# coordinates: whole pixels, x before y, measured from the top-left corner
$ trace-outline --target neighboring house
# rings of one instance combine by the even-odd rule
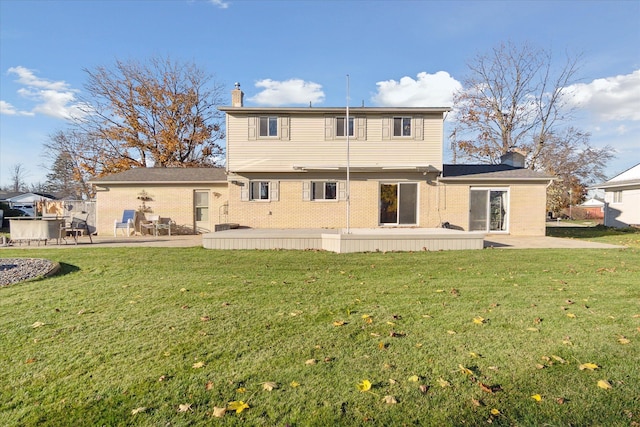
[[[546,188],[554,178],[523,168],[524,155],[509,152],[501,165],[443,165],[443,121],[450,108],[350,108],[348,118],[346,108],[281,108],[244,107],[242,92],[237,84],[232,93],[232,106],[219,108],[227,115],[226,167],[228,183],[229,222],[255,228],[312,228],[443,227],[520,235],[545,235]]]
[[[604,214],[605,202],[597,198],[590,198],[578,206],[584,210],[587,218],[596,219],[604,219]]]
[[[11,193],[5,193],[2,200],[8,204],[10,208],[20,210],[29,216],[36,216],[36,205],[40,202],[45,202],[55,200],[55,197],[51,195],[42,193],[24,192],[13,192]]]
[[[123,211],[129,209],[138,211],[138,221],[143,220],[146,215],[154,214],[174,223],[172,233],[190,234],[213,231],[216,224],[229,222],[226,215],[228,186],[225,171],[221,168],[135,168],[116,174],[94,179],[90,183],[96,187],[96,232],[101,235],[111,235],[114,231],[114,221],[122,219]]]
[[[605,182],[591,188],[605,191],[605,210],[604,225],[614,227],[621,227],[636,226],[640,225],[640,164],[638,164]]]

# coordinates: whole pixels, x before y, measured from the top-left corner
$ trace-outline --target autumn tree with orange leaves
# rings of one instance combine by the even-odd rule
[[[223,87],[193,63],[182,63],[166,58],[155,57],[144,63],[136,61],[116,61],[112,67],[99,66],[94,70],[85,70],[89,78],[85,86],[86,93],[81,99],[82,116],[76,118],[72,129],[53,135],[46,148],[54,153],[67,152],[74,158],[77,178],[81,179],[82,175],[102,176],[138,167],[202,167],[218,165],[223,155],[223,150],[219,142],[224,139],[223,123],[224,117],[217,107],[222,104]]]
[[[588,183],[598,180],[603,180],[606,164],[614,155],[611,147],[595,148],[589,144],[590,135],[571,125],[576,108],[571,99],[570,85],[576,83],[581,59],[568,57],[559,67],[554,62],[550,52],[526,44],[520,47],[508,42],[493,49],[488,53],[476,56],[468,65],[470,74],[463,80],[463,89],[454,95],[454,106],[456,121],[450,138],[455,162],[459,159],[469,162],[494,164],[499,162],[502,155],[513,149],[518,149],[526,155],[526,168],[542,171],[558,177],[549,189],[549,208],[556,212],[569,203],[578,204]],[[576,196],[573,201],[569,199],[570,195]]]

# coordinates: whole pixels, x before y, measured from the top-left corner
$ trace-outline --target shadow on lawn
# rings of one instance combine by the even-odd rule
[[[580,226],[574,227],[546,227],[546,236],[555,237],[585,239],[609,236],[622,236],[636,233],[640,234],[640,230],[632,227],[626,228],[618,228],[608,227],[600,225],[589,227]]]
[[[80,271],[80,268],[74,265],[69,264],[60,262],[62,263],[59,263],[60,267],[59,271],[54,275],[57,276],[63,276],[67,274],[75,272]]]

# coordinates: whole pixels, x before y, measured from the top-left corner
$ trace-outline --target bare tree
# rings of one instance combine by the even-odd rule
[[[576,81],[581,57],[569,58],[559,67],[555,66],[550,52],[526,44],[520,48],[508,42],[495,48],[488,54],[478,55],[469,65],[470,74],[463,82],[463,89],[454,96],[454,102],[457,120],[451,135],[452,145],[455,156],[476,162],[494,164],[499,162],[500,156],[515,148],[526,154],[526,165],[529,169],[543,171],[560,177],[562,181],[554,183],[567,193],[572,186],[579,185],[583,187],[594,180],[602,178],[606,164],[613,156],[611,147],[595,148],[589,145],[590,135],[570,125],[575,108],[569,101],[567,88]]]
[[[93,188],[88,182],[100,166],[94,161],[96,151],[100,151],[99,144],[87,134],[77,129],[69,129],[64,131],[59,131],[50,137],[48,142],[44,144],[46,157],[52,162],[50,172],[47,176],[47,187],[49,191],[64,196],[71,196],[75,198],[92,198],[94,194]]]
[[[167,58],[152,58],[147,63],[118,61],[110,68],[101,66],[93,70],[85,70],[88,75],[88,81],[85,86],[88,95],[83,100],[83,116],[77,120],[77,132],[84,132],[83,142],[73,153],[80,158],[80,167],[93,175],[99,176],[136,167],[154,166],[159,167],[176,166],[183,167],[216,165],[221,160],[222,148],[218,142],[224,138],[222,126],[224,116],[215,108],[222,103],[223,87],[212,81],[212,77],[206,74],[192,63],[179,63]]]
[[[11,170],[10,181],[11,179],[10,190],[14,192],[28,191],[28,187],[26,181],[25,181],[27,173],[25,169],[22,164],[18,163],[13,166]]]

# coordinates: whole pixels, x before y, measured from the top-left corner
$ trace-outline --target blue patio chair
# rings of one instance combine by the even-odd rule
[[[124,210],[123,214],[122,221],[114,220],[114,236],[116,236],[117,229],[126,229],[126,236],[131,236],[131,230],[135,231],[135,210]]]

